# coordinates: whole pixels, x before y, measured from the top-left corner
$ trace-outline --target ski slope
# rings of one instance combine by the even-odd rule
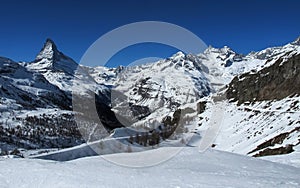
[[[165,187],[265,187],[300,187],[300,169],[295,167],[270,162],[262,160],[215,150],[208,150],[203,153],[199,152],[197,147],[187,147],[182,149],[180,153],[164,163],[150,167],[144,168],[130,168],[116,165],[99,156],[84,158],[66,162],[60,162],[32,159],[0,159],[0,187],[4,188],[11,187],[62,187],[66,188],[71,187]],[[104,155],[108,158],[118,158],[124,160],[136,160],[137,163],[141,162],[139,156],[142,152],[130,153]],[[144,152],[152,157],[155,153],[159,154],[163,150],[167,150],[171,151],[177,148],[162,148]]]
[[[209,128],[205,131],[203,135],[204,135],[200,142],[199,146],[199,150],[202,151],[204,151],[212,145],[216,138],[221,126],[223,120],[224,112],[224,103],[220,102],[218,102],[213,106],[212,113],[213,114],[208,126]]]

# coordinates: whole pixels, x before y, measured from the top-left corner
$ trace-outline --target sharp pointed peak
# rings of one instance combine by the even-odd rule
[[[48,38],[47,38],[45,43],[44,44],[43,48],[42,48],[36,58],[36,60],[39,60],[44,58],[49,59],[53,59],[58,56],[59,52],[60,53],[57,48],[56,45],[52,39]]]
[[[58,50],[53,40],[49,38],[47,38],[42,49],[40,51],[33,62],[28,65],[29,68],[35,70],[41,70],[45,71],[45,70],[64,71],[73,74],[76,69],[78,65],[75,61]]]
[[[47,38],[45,44],[50,44],[54,46],[56,46],[54,41],[50,38]]]
[[[43,50],[44,49],[48,46],[50,45],[51,46],[53,51],[58,51],[57,47],[55,43],[51,38],[47,38],[45,43],[44,44]]]

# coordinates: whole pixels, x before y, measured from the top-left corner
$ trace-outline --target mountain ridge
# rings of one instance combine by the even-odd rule
[[[78,64],[73,60],[58,50],[55,44],[51,39],[47,39],[43,47],[34,61],[26,63],[17,63],[7,58],[0,58],[0,79],[2,79],[0,90],[1,97],[0,104],[0,127],[5,127],[2,131],[3,135],[0,141],[0,148],[7,150],[22,147],[28,149],[38,148],[69,147],[85,142],[94,141],[100,138],[125,133],[126,126],[136,129],[141,129],[152,134],[157,132],[164,138],[163,133],[158,131],[175,130],[172,126],[176,125],[180,128],[170,138],[175,139],[179,135],[183,136],[188,132],[192,132],[197,124],[202,124],[207,127],[206,123],[210,120],[211,101],[223,99],[224,91],[233,91],[233,85],[240,85],[244,74],[259,76],[262,70],[267,70],[278,64],[278,66],[293,61],[292,58],[300,53],[300,47],[297,40],[281,47],[272,47],[264,50],[243,55],[235,52],[227,46],[218,49],[211,46],[201,54],[185,54],[180,51],[169,58],[148,64],[129,67],[110,68],[104,67],[86,67]],[[72,102],[75,98],[82,102],[81,106],[88,107],[81,109],[79,127],[73,116],[79,113],[72,111]],[[93,106],[94,102],[86,102],[92,99],[96,100],[96,107],[100,122],[93,120],[87,121],[91,116],[88,104]],[[262,142],[248,142],[243,139],[243,143],[249,143],[249,150],[233,149],[233,151],[247,154]],[[202,109],[198,113],[204,113],[205,118],[196,113],[199,100],[205,100],[209,110]],[[217,149],[228,150],[228,146],[217,143]],[[246,104],[250,100],[244,100],[240,103],[247,109],[251,107]],[[47,119],[50,123],[51,129],[44,129],[48,126],[42,119]],[[36,139],[29,131],[42,134]],[[232,140],[234,147],[239,148],[239,144]],[[293,121],[292,127],[296,128],[298,121]],[[88,129],[80,133],[77,128]],[[110,130],[116,130],[114,134],[110,135]],[[277,133],[266,133],[276,137]],[[124,140],[125,145],[133,141]],[[28,109],[24,108],[25,104],[32,107]],[[232,108],[235,109],[235,103],[231,103]],[[181,127],[180,123],[190,125]],[[20,134],[13,136],[17,130]],[[293,102],[299,99],[293,97]],[[246,124],[252,128],[253,124]],[[283,101],[287,98],[279,98]],[[271,101],[271,105],[277,102]],[[49,121],[54,117],[55,121]],[[286,128],[286,132],[292,130]],[[231,121],[238,126],[237,122]],[[66,123],[69,127],[62,125]],[[206,133],[200,131],[199,134]],[[195,129],[201,130],[201,127]],[[63,101],[64,105],[60,105]]]

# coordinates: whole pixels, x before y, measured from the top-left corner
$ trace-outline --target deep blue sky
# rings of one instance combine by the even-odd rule
[[[76,0],[27,1],[6,0],[1,1],[0,12],[0,56],[9,57],[16,61],[32,61],[48,37],[54,40],[60,50],[78,62],[88,47],[103,34],[117,27],[130,23],[140,21],[163,21],[173,23],[186,28],[200,37],[206,44],[220,47],[227,45],[237,52],[245,54],[253,50],[257,51],[270,46],[282,45],[293,40],[300,35],[300,1],[294,0],[254,0],[234,1],[228,0],[220,1],[210,0],[204,1],[162,0],[142,1],[134,0],[128,1],[124,0],[116,1]],[[111,64],[114,65],[118,62],[125,64],[139,58],[151,56],[167,57],[177,50],[163,46],[155,47],[148,45],[142,46],[138,45],[116,55]]]

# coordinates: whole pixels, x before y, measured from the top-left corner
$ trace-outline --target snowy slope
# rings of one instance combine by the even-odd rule
[[[3,100],[13,100],[27,110],[29,108],[33,109],[39,107],[55,107],[68,108],[68,104],[64,103],[66,97],[65,93],[60,90],[57,86],[50,83],[39,73],[31,72],[24,67],[22,65],[5,58],[0,58],[0,73],[1,71],[0,80],[1,86],[0,93]]]
[[[274,157],[266,157],[266,159],[272,159],[285,162],[299,166],[299,161],[294,159],[299,157],[300,131],[300,117],[299,78],[299,45],[298,40],[282,47],[277,47],[269,48],[260,52],[250,54],[244,57],[243,64],[241,71],[229,85],[229,89],[224,93],[224,90],[217,92],[221,96],[229,96],[229,101],[221,98],[221,102],[224,110],[222,118],[216,118],[215,104],[209,101],[215,100],[220,102],[220,98],[213,94],[208,101],[206,110],[201,116],[200,127],[198,128],[199,134],[203,134],[212,127],[213,122],[221,122],[221,127],[213,133],[216,138],[211,144],[214,148],[231,152],[252,156],[283,155]],[[225,73],[232,67],[234,69],[238,67],[239,62],[233,62],[228,69],[224,68]],[[253,62],[260,62],[254,71],[251,67]],[[238,97],[231,99],[236,93]],[[228,95],[232,91],[234,95]],[[245,71],[247,74],[240,75]],[[284,154],[287,154],[287,161]]]
[[[300,187],[300,182],[299,177],[300,169],[293,167],[269,162],[229,153],[210,150],[204,153],[199,153],[196,148],[185,148],[177,155],[173,158],[161,164],[145,168],[129,168],[116,165],[107,161],[107,159],[117,159],[139,163],[140,155],[147,155],[151,156],[161,154],[165,152],[171,151],[175,148],[162,148],[160,149],[139,153],[117,154],[100,157],[92,157],[80,159],[68,162],[58,162],[28,159],[0,159],[0,186],[4,188],[9,187],[30,187],[34,186],[41,187],[124,187],[224,187]],[[23,170],[26,169],[26,174]]]
[[[278,155],[268,156],[262,157],[262,159],[272,161],[278,163],[286,164],[289,165],[294,166],[300,168],[300,147],[299,145],[294,148],[295,150],[295,152],[289,154],[283,155]]]
[[[300,125],[300,117],[299,104],[295,103],[295,102],[299,101],[299,97],[287,98],[283,100],[271,102],[273,101],[258,102],[253,104],[245,104],[238,106],[234,103],[228,103],[227,101],[221,102],[224,109],[222,121],[222,125],[216,135],[216,139],[213,143],[216,149],[247,155],[255,155],[259,151],[268,148],[278,148],[289,144],[294,145],[299,144],[300,133],[297,129]],[[198,130],[208,128],[212,118],[217,114],[213,113],[214,104],[208,103],[208,108],[204,113],[200,115],[203,118],[200,122],[201,126]],[[289,133],[280,140],[271,145],[267,145],[257,151],[250,153],[252,151],[258,146],[267,141],[283,133]],[[294,104],[298,104],[295,107]]]
[[[193,103],[202,97],[209,95],[211,91],[211,87],[203,72],[206,71],[205,66],[199,62],[197,57],[192,55],[186,55],[179,51],[178,53],[167,59],[152,63],[125,68],[121,73],[119,73],[115,82],[115,86],[112,91],[112,102],[113,110],[117,113],[128,119],[136,119],[137,121],[133,126],[140,126],[155,127],[152,122],[154,121],[161,122],[164,117],[173,113],[177,109],[185,104]]]

